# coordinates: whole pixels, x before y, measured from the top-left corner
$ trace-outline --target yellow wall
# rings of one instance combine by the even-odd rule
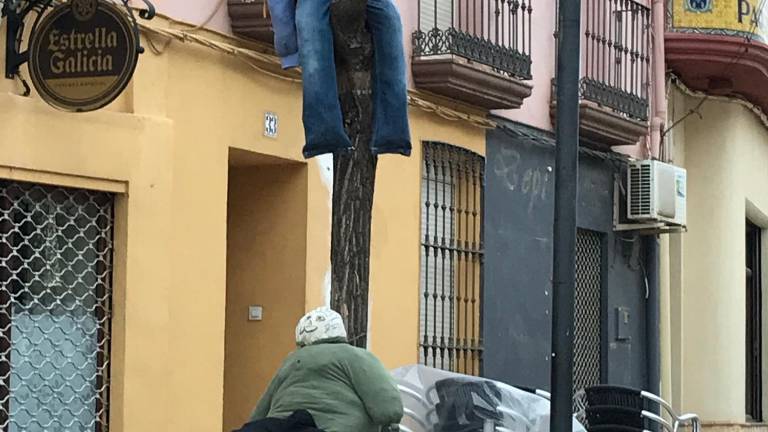
[[[0,177],[116,192],[115,299],[111,409],[111,429],[117,432],[181,430],[207,432],[232,427],[245,418],[283,356],[291,349],[294,323],[302,311],[325,303],[330,245],[330,192],[328,156],[305,162],[300,153],[302,142],[300,84],[256,71],[243,61],[197,45],[174,42],[161,55],[143,54],[132,83],[121,98],[103,111],[86,114],[69,114],[56,111],[33,96],[21,97],[19,84],[0,79],[0,120],[5,138],[0,142]],[[420,212],[421,140],[442,141],[484,153],[485,131],[463,122],[450,121],[414,108],[411,112],[414,149],[412,157],[386,156],[380,158],[374,206],[371,267],[371,347],[390,368],[417,361]],[[275,111],[281,119],[278,139],[262,136],[264,111]],[[265,304],[265,320],[258,323],[244,321],[249,303]],[[274,297],[278,284],[291,292],[287,299]],[[200,30],[199,35],[235,44],[215,34]],[[272,350],[263,355],[267,332]],[[160,17],[152,25],[168,26]]]
[[[745,223],[746,217],[768,229],[768,169],[768,132],[756,116],[746,108],[735,103],[710,100],[701,107],[702,118],[691,116],[673,131],[674,161],[688,169],[688,234],[670,237],[668,261],[670,270],[670,339],[665,341],[670,348],[670,375],[673,400],[685,410],[698,413],[708,422],[744,422],[745,416]],[[698,104],[698,99],[677,94],[672,97],[675,112],[684,113]]]
[[[225,430],[243,422],[284,357],[293,347],[295,324],[303,311],[327,304],[325,275],[330,269],[330,197],[319,173],[300,190],[298,184],[287,186],[284,181],[298,182],[297,176],[306,175],[283,165],[260,166],[263,161],[237,161],[233,165],[255,164],[251,167],[238,166],[231,171],[230,186],[230,239],[237,236],[237,243],[229,245],[227,320],[227,348],[225,408]],[[379,161],[373,213],[370,286],[370,322],[369,345],[389,369],[418,362],[418,330],[419,308],[421,147],[417,144],[411,157],[382,156]],[[260,266],[271,249],[278,247],[289,237],[293,242],[297,223],[294,219],[284,220],[265,234],[264,220],[272,223],[299,203],[292,199],[307,193],[307,271],[306,296],[286,297],[286,292],[268,294],[266,290],[285,280],[285,271],[300,249],[280,250],[276,261],[267,266]],[[414,143],[431,140],[449,142],[484,154],[484,132],[411,109],[411,124]],[[249,303],[265,305],[265,320],[260,323],[248,323],[243,320]],[[244,246],[268,235],[272,236],[257,249],[242,251]],[[269,203],[285,199],[292,200],[279,209],[270,210]],[[321,158],[308,164],[322,169],[328,158]],[[269,333],[269,352],[263,352],[264,333]],[[265,185],[273,189],[263,197]],[[287,291],[295,294],[293,281]],[[313,240],[317,248],[308,247]],[[253,200],[247,207],[245,200]]]
[[[418,345],[421,218],[421,141],[439,141],[465,147],[480,154],[485,154],[485,131],[460,123],[448,121],[412,108],[411,117],[412,139],[414,150],[410,158],[388,156],[380,157],[375,195],[373,217],[370,286],[371,318],[370,347],[382,360],[387,367],[392,368],[418,362]]]
[[[170,400],[172,389],[167,385],[156,386],[152,383],[168,383],[170,349],[169,320],[173,286],[171,268],[175,249],[172,243],[173,215],[172,203],[173,181],[169,168],[173,162],[173,124],[164,118],[103,112],[76,117],[58,113],[36,100],[3,93],[0,97],[0,121],[4,125],[3,138],[0,142],[0,175],[4,177],[121,192],[116,211],[115,259],[112,394],[114,430],[155,430],[158,424],[167,424],[172,414]]]
[[[237,429],[247,420],[246,416],[254,407],[262,388],[269,380],[285,354],[294,348],[294,326],[304,312],[305,276],[303,264],[306,260],[307,201],[306,197],[307,173],[305,164],[281,164],[264,165],[236,165],[230,170],[227,269],[226,350],[224,401],[225,431]],[[263,307],[263,321],[248,321],[248,305],[259,305]]]

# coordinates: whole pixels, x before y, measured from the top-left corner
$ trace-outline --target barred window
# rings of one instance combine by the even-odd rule
[[[107,431],[110,349],[113,195],[105,193],[0,180],[0,432]]]
[[[602,261],[602,235],[598,232],[579,229],[577,235],[575,262],[576,262],[575,283],[574,338],[574,392],[601,383],[601,355]]]
[[[422,248],[421,256],[420,347],[419,354],[421,363],[433,367],[474,375],[480,374],[482,362],[482,321],[483,221],[484,160],[482,156],[458,147],[437,143],[423,143],[423,157],[421,235]]]

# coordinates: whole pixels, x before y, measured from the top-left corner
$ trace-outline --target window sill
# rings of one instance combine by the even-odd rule
[[[496,72],[491,68],[454,55],[438,55],[413,58],[412,65],[414,83],[418,89],[427,91],[489,110],[496,109],[513,109],[520,108],[525,98],[530,97],[532,90],[532,86],[524,81],[507,76]]]
[[[581,100],[579,105],[580,127],[580,137],[586,141],[582,146],[593,147],[603,150],[608,150],[612,147],[617,146],[634,145],[638,143],[640,139],[648,134],[648,123],[623,116],[610,109],[589,101]],[[556,100],[551,105],[551,117],[554,123],[556,115]]]

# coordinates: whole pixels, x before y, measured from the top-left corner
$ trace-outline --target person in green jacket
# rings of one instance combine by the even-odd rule
[[[268,387],[251,416],[251,421],[267,418],[284,418],[303,408],[311,413],[318,427],[327,432],[377,432],[400,422],[403,416],[403,406],[399,391],[390,375],[377,358],[368,351],[349,345],[341,316],[328,308],[319,308],[307,314],[300,320],[296,329],[296,341],[298,348],[288,356]]]

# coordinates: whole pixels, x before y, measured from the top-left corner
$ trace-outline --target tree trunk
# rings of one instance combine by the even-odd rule
[[[334,155],[334,177],[333,186],[331,258],[332,267],[331,305],[344,319],[351,344],[364,348],[367,344],[369,271],[372,208],[377,160],[370,150],[372,134],[372,41],[365,25],[367,0],[334,0],[331,7],[331,20],[334,32],[337,77],[339,94],[346,129],[354,148],[350,153]]]

